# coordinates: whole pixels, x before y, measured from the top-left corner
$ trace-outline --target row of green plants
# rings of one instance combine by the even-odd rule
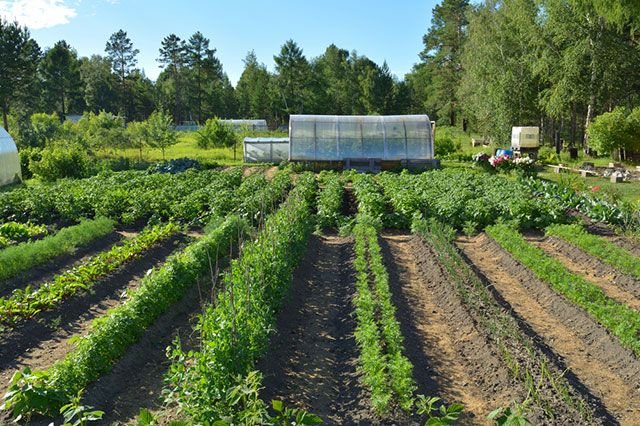
[[[0,222],[14,221],[23,222],[31,221],[44,224],[58,222],[76,222],[84,217],[90,218],[102,216],[127,224],[145,220],[174,220],[182,222],[190,222],[198,218],[203,207],[209,207],[209,203],[216,205],[218,192],[238,187],[242,180],[242,171],[239,167],[223,171],[190,169],[181,173],[149,173],[141,171],[107,172],[85,179],[66,179],[51,183],[42,183],[18,187],[10,191],[0,193]],[[187,198],[198,189],[207,189],[194,194],[192,199]]]
[[[80,265],[55,276],[52,281],[43,284],[35,288],[28,286],[22,289],[15,289],[10,296],[0,299],[0,323],[7,325],[13,324],[22,319],[28,319],[41,312],[54,308],[63,300],[81,291],[88,291],[100,280],[120,267],[138,258],[153,246],[180,232],[180,227],[176,224],[171,222],[165,225],[159,225],[148,227],[135,237],[127,240],[122,244],[114,245],[110,250],[99,253]]]
[[[15,418],[37,414],[56,416],[61,408],[79,395],[86,386],[110,370],[112,366],[161,314],[178,301],[202,278],[210,275],[211,262],[219,256],[224,256],[247,230],[247,223],[233,214],[200,239],[188,246],[182,251],[171,256],[160,268],[152,270],[142,281],[139,287],[128,295],[126,302],[110,310],[103,316],[93,321],[89,333],[78,340],[74,350],[47,370],[41,371],[25,370],[14,374],[4,400],[3,409],[10,410]]]
[[[31,223],[8,222],[0,224],[0,250],[10,245],[28,241],[38,238],[46,236],[49,232],[48,228],[44,225],[40,225]]]
[[[537,349],[533,340],[524,333],[513,316],[499,305],[489,289],[474,272],[453,243],[457,233],[452,227],[433,218],[414,220],[411,232],[421,237],[423,242],[430,246],[439,263],[445,269],[448,279],[455,287],[456,293],[472,317],[487,335],[493,345],[498,349],[498,353],[513,378],[523,386],[527,393],[526,398],[510,407],[495,410],[494,420],[501,424],[498,419],[503,418],[507,424],[523,424],[529,413],[536,407],[552,422],[557,419],[553,407],[557,405],[558,396],[571,412],[574,419],[580,419],[580,423],[592,424],[592,413],[585,400],[579,395],[575,395],[561,372],[553,371],[545,355]],[[523,421],[517,423],[518,418]]]
[[[349,173],[349,177],[353,185],[354,194],[357,201],[358,215],[362,215],[371,219],[376,223],[388,228],[403,227],[402,216],[397,213],[389,202],[388,197],[383,191],[385,183],[380,183],[373,175],[365,174]]]
[[[401,228],[409,228],[414,217],[433,217],[452,226],[457,230],[476,231],[494,223],[499,219],[513,222],[523,229],[534,228],[542,228],[549,224],[566,221],[566,205],[550,197],[540,197],[533,194],[529,186],[522,180],[514,180],[498,175],[489,175],[467,170],[444,169],[415,175],[404,172],[400,174],[382,173],[377,178],[385,192],[385,196],[393,206],[398,218],[397,222]]]
[[[622,345],[632,350],[636,355],[640,355],[640,313],[626,305],[618,302],[605,295],[602,289],[579,276],[567,270],[559,261],[548,255],[541,249],[527,242],[517,230],[507,224],[498,224],[486,228],[487,234],[497,242],[517,260],[532,271],[538,278],[547,283],[555,290],[588,313],[598,322],[619,339]]]
[[[319,188],[316,205],[317,207],[317,225],[319,229],[332,228],[339,228],[342,224],[344,220],[342,213],[342,208],[344,192],[344,179],[342,175],[333,171],[322,171],[318,176]]]
[[[312,205],[316,190],[315,176],[309,173],[298,176],[297,183],[287,199],[274,214],[268,217],[255,240],[243,245],[240,257],[232,262],[230,269],[222,278],[222,288],[204,310],[195,329],[200,339],[199,350],[187,351],[177,340],[170,352],[171,365],[167,378],[167,402],[176,404],[181,412],[194,424],[270,424],[267,406],[258,396],[261,380],[260,374],[254,372],[256,361],[264,352],[283,298],[288,292],[294,268],[302,254],[307,240],[313,228]],[[316,424],[320,419],[302,412],[297,412],[296,417],[302,417],[298,424]]]
[[[606,238],[596,235],[588,233],[583,227],[577,224],[569,225],[552,225],[546,228],[546,236],[554,236],[566,241],[617,269],[640,280],[640,259],[632,253],[616,244],[609,242]]]
[[[115,223],[110,219],[102,217],[92,220],[85,220],[76,225],[64,228],[57,232],[42,239],[11,246],[0,251],[0,281],[13,277],[60,256],[72,254],[80,247],[107,235],[113,232]]]
[[[243,218],[255,227],[263,223],[265,219],[265,215],[275,209],[285,198],[293,183],[291,168],[277,170],[271,180],[267,179],[264,174],[254,174],[245,180],[235,195],[235,198],[240,201],[235,211]]]
[[[368,222],[365,217],[361,216],[353,231],[355,238],[356,295],[354,301],[357,322],[355,337],[360,349],[360,364],[364,374],[362,379],[370,391],[372,405],[377,413],[383,415],[388,413],[395,402],[404,410],[410,410],[413,406],[413,393],[416,387],[412,377],[412,364],[403,354],[403,338],[396,317],[396,311],[392,302],[388,279],[388,274],[383,263],[376,228]]]

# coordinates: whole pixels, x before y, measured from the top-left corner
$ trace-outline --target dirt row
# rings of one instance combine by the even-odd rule
[[[127,264],[96,284],[91,291],[67,299],[54,310],[42,313],[32,320],[25,321],[0,335],[0,379],[4,392],[14,371],[28,367],[34,370],[42,370],[50,367],[57,361],[62,359],[73,350],[75,340],[89,331],[93,320],[126,301],[127,292],[135,289],[149,270],[164,263],[168,256],[184,247],[190,239],[185,235],[179,234],[151,248],[135,261]],[[192,293],[175,307],[145,335],[139,349],[133,349],[132,357],[157,362],[156,353],[162,353],[163,359],[165,348],[175,335],[174,330],[180,330],[185,318],[198,311],[200,305],[198,289],[194,289]],[[136,395],[141,388],[130,384],[142,384],[140,380],[130,381],[135,376],[132,372],[144,376],[142,369],[137,366],[127,373],[128,379],[122,382],[115,393],[133,390]],[[98,407],[106,406],[107,397],[97,403],[97,398],[93,398],[94,393],[86,393],[87,397],[91,396],[91,405]],[[0,421],[8,421],[6,411]],[[42,421],[48,425],[50,421]]]
[[[419,424],[420,419],[395,413],[385,419],[378,418],[370,408],[367,391],[359,383],[358,350],[353,336],[354,324],[352,299],[354,292],[352,240],[332,236],[314,237],[294,277],[292,293],[278,320],[277,332],[272,339],[269,351],[258,367],[265,375],[264,400],[279,399],[319,415],[329,424]],[[553,291],[485,235],[472,238],[459,238],[456,244],[497,302],[514,319],[521,331],[533,342],[535,355],[543,357],[550,372],[568,383],[570,393],[586,401],[582,408],[566,407],[566,396],[550,386],[538,390],[551,395],[548,409],[553,418],[535,409],[530,418],[534,424],[585,424],[575,410],[579,409],[591,423],[633,425],[640,416],[640,361],[609,333],[584,312]],[[522,381],[513,378],[487,332],[465,306],[432,249],[415,235],[385,233],[380,239],[397,313],[405,341],[406,355],[413,364],[418,393],[441,396],[446,403],[462,403],[466,409],[460,424],[488,424],[487,415],[491,410],[525,400],[528,395]],[[588,257],[583,259],[573,248],[558,240],[533,236],[529,240],[560,260],[571,270],[590,280],[615,287],[629,301],[636,297],[637,283]]]
[[[474,238],[460,238],[457,245],[471,261],[491,283],[503,302],[550,352],[552,356],[566,371],[565,376],[600,406],[595,410],[610,424],[634,425],[640,417],[640,363],[631,351],[621,346],[618,340],[583,311],[565,299],[535,277],[531,271],[521,265],[485,234]],[[530,239],[536,244],[582,274],[588,279],[593,279],[595,274],[590,274],[587,267],[578,268],[579,264],[571,258],[573,250],[556,240]],[[611,285],[605,280],[601,280],[601,284]]]

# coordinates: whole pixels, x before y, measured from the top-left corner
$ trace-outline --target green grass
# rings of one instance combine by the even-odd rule
[[[541,249],[527,242],[519,232],[506,225],[500,224],[487,227],[486,232],[517,260],[532,271],[539,279],[549,284],[553,289],[584,310],[619,339],[622,345],[634,351],[636,355],[640,355],[640,312],[633,309],[606,296],[602,289],[579,276],[569,271],[557,260],[548,255]]]
[[[619,270],[640,279],[640,259],[628,251],[615,244],[611,243],[602,237],[588,233],[582,226],[574,224],[572,225],[555,225],[549,226],[546,230],[547,235],[556,236],[574,245]]]
[[[235,160],[234,158],[234,148],[215,148],[205,149],[198,147],[195,132],[178,132],[178,143],[170,147],[165,150],[165,159],[167,160],[186,157],[206,162],[214,161],[226,165],[240,165],[243,161],[243,145],[242,140],[246,137],[287,137],[286,132],[251,132],[239,134],[239,142],[236,147]],[[139,159],[139,150],[132,148],[122,150],[117,150],[109,152],[103,152],[98,155],[102,158],[114,158],[123,157],[135,160]],[[163,161],[162,152],[159,148],[144,148],[142,156],[143,161]]]
[[[578,174],[570,172],[562,173],[555,173],[545,166],[544,170],[538,173],[539,178],[554,182],[577,192],[592,192],[596,195],[612,201],[617,201],[619,200],[634,203],[640,202],[640,181],[633,181],[618,183],[612,183],[609,179],[601,177],[588,177],[584,178]]]
[[[71,254],[79,247],[108,234],[113,231],[115,222],[104,217],[89,221],[84,221],[77,225],[62,229],[55,234],[39,240],[8,247],[0,251],[0,280],[4,280],[63,255]]]

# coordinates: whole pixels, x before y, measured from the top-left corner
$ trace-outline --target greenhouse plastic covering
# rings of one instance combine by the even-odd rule
[[[289,147],[289,138],[244,138],[244,162],[249,163],[279,163],[288,159]]]
[[[268,128],[266,120],[262,119],[225,119],[220,121],[224,123],[232,126],[236,129],[241,129],[245,127],[249,130],[262,130],[266,131]]]
[[[0,186],[16,182],[16,177],[21,178],[21,172],[19,155],[15,144],[12,138],[4,129],[0,127]]]
[[[290,144],[289,159],[296,161],[337,161],[347,159],[417,160],[432,160],[434,155],[431,125],[428,115],[380,116],[333,116],[311,115],[291,115],[289,125]]]

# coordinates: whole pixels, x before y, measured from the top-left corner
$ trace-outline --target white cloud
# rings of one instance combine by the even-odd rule
[[[15,20],[31,29],[37,29],[48,28],[69,23],[71,18],[75,17],[77,14],[74,8],[66,4],[64,0],[0,0],[0,14],[6,19],[11,21]]]

